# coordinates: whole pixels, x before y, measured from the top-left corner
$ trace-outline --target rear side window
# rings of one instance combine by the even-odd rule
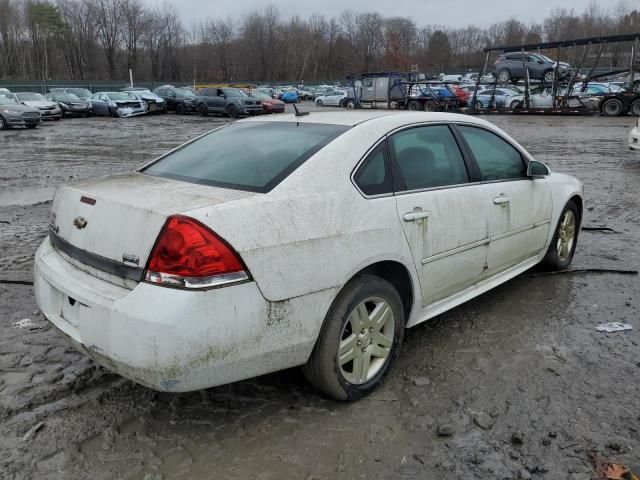
[[[308,123],[282,122],[241,122],[226,125],[184,146],[160,159],[142,170],[146,174],[190,182],[227,188],[265,193],[272,189],[315,153],[350,128],[346,126]]]
[[[370,153],[354,176],[354,181],[365,195],[378,195],[392,193],[392,186],[391,177],[387,154],[386,142],[383,142]]]
[[[462,155],[450,129],[445,125],[418,127],[402,131],[393,135],[390,140],[391,150],[398,170],[399,170],[397,190],[412,190],[468,183],[468,175]]]
[[[468,146],[475,159],[480,171],[481,175],[483,181],[487,181],[520,179],[526,177],[526,166],[519,151],[505,140],[493,133],[480,128],[465,126],[459,126],[457,127]]]

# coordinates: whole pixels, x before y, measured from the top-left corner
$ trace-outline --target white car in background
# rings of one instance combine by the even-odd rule
[[[636,150],[640,151],[640,118],[638,118],[636,126],[632,129],[629,135],[629,148],[632,150]]]
[[[154,389],[175,392],[206,388],[299,365],[314,385],[338,400],[356,400],[376,388],[400,351],[404,330],[442,313],[518,275],[541,262],[549,269],[565,269],[572,260],[583,215],[582,184],[573,177],[550,171],[507,134],[482,119],[457,114],[369,110],[314,113],[304,116],[255,117],[222,126],[176,149],[136,171],[60,186],[53,201],[49,234],[35,255],[35,293],[40,310],[76,347],[107,368]]]
[[[342,106],[342,101],[347,98],[348,92],[341,90],[333,90],[317,97],[316,96],[315,102],[316,106]]]

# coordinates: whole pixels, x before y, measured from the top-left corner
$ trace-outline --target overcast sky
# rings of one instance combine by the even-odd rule
[[[346,9],[362,12],[376,11],[386,17],[395,16],[405,16],[412,17],[418,25],[435,24],[451,27],[462,27],[471,24],[481,27],[487,27],[494,23],[514,17],[523,22],[540,21],[555,7],[574,8],[579,14],[587,6],[589,0],[345,0],[221,0],[146,0],[151,4],[173,3],[181,14],[186,27],[195,20],[205,17],[225,17],[230,16],[237,19],[248,13],[262,9],[268,4],[274,4],[285,18],[297,13],[305,18],[314,13],[320,13],[326,16],[336,16]],[[618,4],[621,0],[597,0],[598,6],[608,9]]]

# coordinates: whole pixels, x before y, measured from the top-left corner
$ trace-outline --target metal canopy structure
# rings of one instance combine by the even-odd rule
[[[610,75],[629,73],[630,84],[632,84],[636,68],[635,59],[640,38],[640,32],[630,34],[607,36],[590,37],[578,39],[510,46],[498,46],[483,49],[486,55],[483,69],[477,80],[471,104],[470,113],[477,112],[477,92],[483,76],[485,76],[492,52],[521,52],[525,86],[523,108],[518,110],[522,113],[555,113],[576,114],[587,108],[569,108],[569,99],[577,97],[572,95],[574,85],[578,82],[578,75],[580,69],[587,58],[592,46],[599,45],[594,62],[584,80],[579,80],[582,84],[581,91],[584,92],[590,80]],[[543,112],[541,108],[532,109],[530,94],[530,84],[529,71],[526,66],[525,57],[527,51],[535,50],[539,51],[544,49],[557,49],[557,55],[553,78],[551,85],[553,98],[551,108]],[[594,70],[607,44],[621,43],[624,42],[632,42],[629,69],[612,71],[602,74],[594,75]],[[558,78],[560,59],[563,48],[571,48],[583,46],[583,54],[578,64],[574,68],[570,76],[563,95],[558,97],[559,80]],[[498,84],[498,79],[494,77],[493,87],[490,104],[494,102],[494,93]]]
[[[636,33],[620,35],[591,37],[578,39],[539,43],[514,46],[501,46],[486,48],[482,51],[487,52],[494,52],[498,51],[507,52],[511,52],[525,50],[539,50],[567,47],[587,45],[594,45],[608,43],[613,43],[634,41],[640,38],[640,32]]]

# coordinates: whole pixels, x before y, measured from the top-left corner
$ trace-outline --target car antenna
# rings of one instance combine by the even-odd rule
[[[295,116],[298,117],[305,116],[310,114],[311,113],[307,111],[305,112],[300,112],[297,107],[295,103],[292,104],[295,111]]]

